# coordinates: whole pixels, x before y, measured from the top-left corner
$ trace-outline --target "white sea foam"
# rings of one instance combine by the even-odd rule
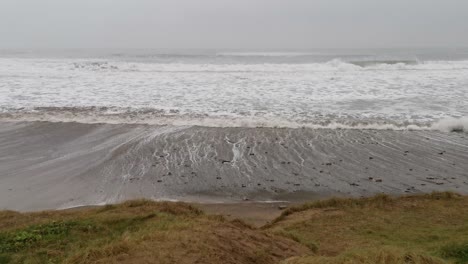
[[[32,110],[6,111],[0,114],[0,121],[24,121],[73,122],[95,124],[105,123],[108,124],[141,124],[165,126],[194,126],[217,127],[243,127],[252,128],[256,127],[277,128],[299,128],[322,129],[348,129],[373,130],[418,131],[468,132],[468,116],[459,118],[448,117],[433,121],[426,121],[422,122],[406,120],[372,119],[361,119],[350,116],[346,117],[342,116],[315,116],[314,119],[309,119],[298,121],[291,119],[267,116],[217,115],[210,116],[206,115],[193,115],[182,113],[151,109],[146,111],[125,109],[89,108],[40,108]]]
[[[464,117],[460,118],[445,118],[438,121],[431,125],[431,129],[443,131],[448,132],[467,132],[468,134],[468,117]]]
[[[144,123],[182,125],[228,126],[261,126],[329,128],[390,129],[418,129],[457,130],[466,131],[466,123],[460,124],[455,121],[435,121],[450,117],[468,117],[468,61],[422,61],[399,59],[354,60],[334,59],[327,62],[288,63],[273,63],[267,60],[262,63],[251,58],[252,54],[240,54],[246,58],[233,63],[201,60],[178,61],[178,57],[171,58],[172,62],[122,60],[110,57],[92,59],[76,58],[0,58],[0,109],[2,120],[29,120],[128,123]],[[272,57],[289,54],[264,54]],[[310,54],[295,54],[299,57]]]

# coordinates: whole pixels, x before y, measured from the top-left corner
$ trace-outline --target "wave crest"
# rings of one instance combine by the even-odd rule
[[[298,120],[291,118],[272,117],[260,115],[229,115],[225,114],[213,115],[189,113],[171,109],[137,109],[105,107],[38,107],[31,109],[4,109],[0,114],[0,121],[36,121],[59,122],[96,123],[121,124],[139,124],[181,126],[230,127],[257,127],[290,128],[331,129],[385,130],[405,131],[422,130],[430,130],[446,132],[463,132],[468,133],[468,117],[457,118],[453,117],[442,118],[436,121],[399,121],[375,118],[367,118],[367,119],[352,117],[326,116],[319,115],[313,118]]]

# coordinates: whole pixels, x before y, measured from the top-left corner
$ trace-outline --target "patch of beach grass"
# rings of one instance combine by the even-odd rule
[[[288,234],[298,234],[298,241],[311,241],[317,246],[316,255],[303,258],[299,258],[290,263],[441,263],[441,261],[461,263],[467,263],[468,213],[468,198],[452,193],[446,192],[395,198],[390,196],[380,195],[368,198],[352,199],[332,199],[310,203],[288,209],[271,224],[265,227],[272,232],[290,237]],[[405,256],[413,256],[405,262]],[[383,259],[376,262],[376,258]]]
[[[281,260],[295,255],[307,253],[308,249],[300,244],[282,236],[275,236],[266,231],[256,230],[239,220],[229,221],[220,216],[205,215],[202,211],[191,205],[180,203],[156,202],[145,200],[137,200],[115,205],[68,211],[50,211],[35,213],[0,212],[0,263],[174,263],[277,263]]]
[[[468,263],[468,239],[466,242],[449,244],[441,248],[441,255],[444,257],[455,260],[457,264]]]
[[[365,264],[442,264],[447,262],[442,259],[421,253],[405,251],[395,248],[384,248],[369,250],[361,250],[349,251],[336,256],[311,256],[295,257],[285,260],[280,264],[350,264],[354,263]]]

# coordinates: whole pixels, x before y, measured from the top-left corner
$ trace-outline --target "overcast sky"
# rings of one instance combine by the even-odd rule
[[[0,0],[0,48],[257,48],[341,48],[392,47],[432,47],[436,46],[461,47],[468,47],[468,0]]]

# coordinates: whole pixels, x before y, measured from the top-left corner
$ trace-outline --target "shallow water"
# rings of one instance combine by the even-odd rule
[[[35,210],[49,208],[63,208],[84,205],[108,203],[135,198],[163,199],[206,202],[228,202],[245,200],[264,201],[284,200],[289,201],[302,201],[334,195],[357,196],[380,193],[403,194],[448,190],[468,194],[468,138],[466,134],[428,131],[352,130],[271,128],[223,128],[113,124],[54,123],[46,122],[2,122],[0,128],[0,208],[23,210]]]

